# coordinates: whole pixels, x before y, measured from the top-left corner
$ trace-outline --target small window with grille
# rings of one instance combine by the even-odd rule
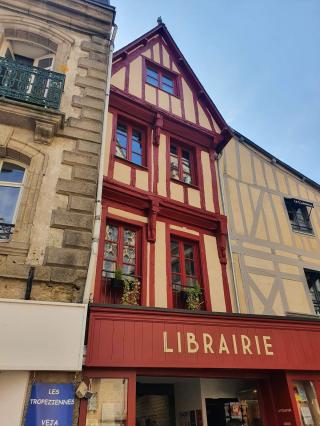
[[[291,222],[292,230],[309,234],[313,234],[313,230],[312,225],[310,219],[310,215],[313,207],[312,203],[292,198],[285,198],[285,203],[290,221]]]
[[[306,269],[305,272],[306,278],[314,308],[317,315],[320,315],[320,272]]]

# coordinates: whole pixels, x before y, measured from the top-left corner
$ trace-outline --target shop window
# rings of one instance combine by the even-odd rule
[[[296,199],[291,199],[285,198],[285,203],[292,228],[295,231],[302,232],[308,234],[313,234],[313,230],[310,218],[311,211],[313,207],[312,203]]]
[[[320,425],[320,413],[319,406],[315,389],[313,382],[309,381],[294,381],[294,390],[295,398],[298,409],[300,420],[300,426],[315,425]]]
[[[128,385],[128,380],[120,378],[100,378],[98,379],[91,379],[89,388],[92,393],[92,397],[88,400],[86,422],[86,426],[118,425],[127,425]]]
[[[140,289],[141,285],[140,262],[141,232],[135,228],[125,225],[109,223],[106,228],[106,236],[105,241],[103,271],[102,274],[104,278],[106,290],[106,302],[113,303],[122,303],[124,295],[132,298],[131,303],[127,304],[140,304]]]
[[[165,70],[159,67],[155,67],[148,64],[146,71],[146,82],[151,85],[164,91],[172,95],[177,95],[177,84],[176,77],[170,74]]]
[[[116,134],[116,156],[123,159],[127,160],[134,164],[141,166],[146,166],[145,155],[145,132],[140,129],[139,128],[124,121],[120,120],[117,125]]]
[[[173,307],[194,310],[204,309],[204,299],[203,290],[201,287],[200,268],[198,248],[198,245],[194,242],[174,237],[172,237],[170,242],[171,264],[171,280],[173,300]]]
[[[320,315],[320,272],[316,271],[309,270],[305,270],[305,272],[306,278],[314,308],[317,315]]]
[[[189,184],[196,184],[195,179],[195,175],[194,158],[193,153],[191,150],[174,143],[170,143],[170,175],[171,179],[175,179],[183,182]]]
[[[22,189],[25,171],[25,169],[18,165],[5,160],[0,160],[0,233],[0,241],[9,240],[13,230],[18,208],[20,196]]]

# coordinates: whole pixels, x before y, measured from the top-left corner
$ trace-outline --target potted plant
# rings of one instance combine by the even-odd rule
[[[180,297],[182,301],[186,301],[188,297],[189,292],[189,288],[187,287],[181,287],[180,292]]]
[[[139,305],[140,299],[140,283],[138,279],[137,278],[129,279],[131,278],[127,278],[123,280],[123,293],[121,301],[121,304],[130,305]]]
[[[203,301],[201,301],[202,291],[202,290],[198,283],[197,282],[194,286],[190,287],[187,288],[187,295],[186,304],[188,309],[191,310],[200,310],[203,303]]]
[[[111,287],[114,289],[119,289],[123,287],[124,283],[122,269],[118,269],[114,271],[114,276],[115,277],[111,278]]]

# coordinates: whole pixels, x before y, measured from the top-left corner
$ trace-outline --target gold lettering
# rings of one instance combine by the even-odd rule
[[[199,348],[199,344],[197,342],[193,333],[187,333],[187,347],[188,353],[194,353],[198,352]]]
[[[251,344],[251,342],[248,336],[244,335],[241,335],[241,339],[242,345],[243,354],[252,354],[252,352],[250,348]]]
[[[168,336],[166,331],[164,331],[163,334],[164,351],[166,353],[172,353],[173,351],[173,349],[168,347]]]
[[[237,344],[236,340],[236,336],[233,334],[232,333],[233,346],[235,355],[236,354],[238,354]]]
[[[177,340],[178,352],[181,353],[181,333],[179,332],[177,332]]]
[[[208,353],[209,350],[210,353],[214,353],[213,349],[212,348],[213,339],[212,339],[211,335],[207,333],[203,333],[203,342],[204,352],[207,353]]]
[[[259,340],[258,336],[255,336],[255,341],[257,350],[257,354],[260,355],[261,355],[260,346]]]
[[[269,342],[267,341],[271,340],[271,336],[263,336],[263,339],[265,350],[266,355],[270,356],[274,355],[273,351],[269,351],[269,348],[272,348],[272,344]]]
[[[221,334],[220,339],[219,354],[224,353],[222,352],[226,352],[228,354],[230,353],[224,336],[225,335]]]

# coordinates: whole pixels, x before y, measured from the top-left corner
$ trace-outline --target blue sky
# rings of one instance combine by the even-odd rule
[[[110,2],[117,8],[116,22],[119,28],[116,40],[116,49],[122,47],[155,26],[157,17],[161,16],[182,52],[226,120],[231,126],[274,155],[314,180],[320,183],[320,137],[318,131],[320,120],[320,0],[202,0],[198,1],[184,0],[163,0],[159,2],[148,0],[114,0]]]

